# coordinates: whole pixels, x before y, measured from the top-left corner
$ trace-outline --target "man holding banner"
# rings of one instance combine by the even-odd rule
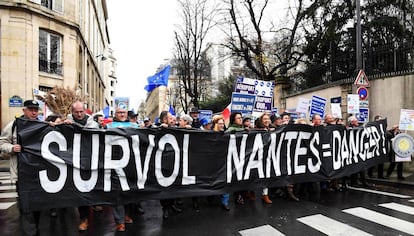
[[[18,154],[22,151],[22,147],[17,141],[17,135],[16,122],[17,121],[13,120],[5,127],[0,138],[0,148],[1,152],[10,154],[10,169],[12,182],[16,184],[18,190],[18,175],[17,171],[18,161]],[[21,219],[21,223],[24,235],[37,235],[40,216],[40,211],[24,211],[20,208]],[[39,108],[39,103],[34,100],[28,100],[24,101],[23,114],[22,118],[26,120],[38,120]]]

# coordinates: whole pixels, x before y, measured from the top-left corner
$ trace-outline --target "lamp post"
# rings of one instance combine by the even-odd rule
[[[359,70],[362,69],[362,44],[361,25],[360,4],[360,0],[356,0],[356,43],[356,68],[357,74]]]

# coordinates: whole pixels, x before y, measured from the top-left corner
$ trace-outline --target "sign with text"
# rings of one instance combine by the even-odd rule
[[[324,181],[341,178],[387,161],[386,120],[369,123],[366,127],[351,129],[338,125],[315,127],[307,125],[288,125],[271,132],[264,131],[232,132],[227,133],[173,128],[153,129],[140,128],[88,129],[75,125],[63,125],[51,126],[46,122],[17,119],[17,131],[23,151],[19,155],[18,189],[20,209],[24,212],[43,209],[106,204],[120,205],[143,200],[215,195],[247,189],[284,186],[295,183]]]
[[[414,131],[414,110],[405,109],[401,109],[400,113],[400,117],[399,126],[400,130],[403,130]]]
[[[359,123],[367,123],[369,120],[369,108],[361,108],[360,106],[359,111],[360,112],[356,114],[356,116],[357,118]]]
[[[250,114],[253,112],[253,108],[255,104],[255,102],[256,96],[251,94],[234,93],[233,91],[232,95],[231,106],[231,112],[239,112],[243,114]]]
[[[242,94],[252,94],[256,96],[255,103],[253,108],[255,112],[266,112],[270,113],[272,111],[272,107],[273,93],[274,82],[270,81],[266,81],[247,78],[242,77],[238,77],[236,83],[235,88],[235,92]]]
[[[15,95],[9,98],[9,107],[23,107],[23,99],[19,96]]]
[[[355,114],[359,113],[359,95],[357,94],[348,94],[347,97],[347,112],[350,114]]]
[[[256,80],[248,78],[240,77],[238,77],[237,80],[235,88],[235,92],[238,93],[249,94],[253,94],[254,96],[256,89]]]
[[[125,128],[116,128],[108,130],[96,129],[85,129],[76,125],[63,125],[51,126],[46,122],[17,119],[17,131],[23,151],[19,155],[19,201],[21,209],[25,212],[42,209],[106,204],[119,205],[142,200],[214,195],[248,189],[283,186],[303,182],[314,182],[341,178],[378,164],[388,161],[386,130],[386,120],[368,123],[365,127],[349,129],[339,125],[315,127],[307,125],[288,125],[271,132],[259,131],[222,133],[218,132],[172,128],[167,129]]]
[[[312,97],[310,108],[310,116],[311,118],[314,114],[318,114],[322,117],[324,117],[326,103],[326,99],[325,98],[314,95]]]
[[[302,113],[303,113],[307,114],[309,109],[309,104],[310,106],[311,100],[309,99],[303,98],[299,98],[298,104],[296,110],[297,112]]]
[[[211,111],[213,110],[198,110],[199,112],[199,119],[201,120],[203,118],[207,118],[205,119],[211,120],[213,112]]]

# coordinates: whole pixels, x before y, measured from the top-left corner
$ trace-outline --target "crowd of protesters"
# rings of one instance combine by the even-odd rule
[[[115,116],[111,122],[105,122],[103,114],[97,114],[93,116],[86,114],[84,104],[80,102],[74,102],[71,107],[71,112],[65,120],[58,114],[54,114],[46,118],[45,122],[53,126],[58,124],[79,125],[90,128],[112,129],[119,128],[153,128],[160,127],[169,128],[174,127],[186,129],[196,129],[208,132],[244,132],[252,130],[260,130],[266,132],[271,132],[283,126],[291,124],[300,124],[316,126],[345,125],[350,129],[360,126],[355,116],[350,116],[347,120],[347,125],[342,118],[335,118],[329,113],[323,118],[319,115],[312,116],[311,120],[303,119],[292,120],[289,113],[275,114],[263,113],[258,119],[235,112],[230,115],[228,127],[225,118],[221,115],[215,115],[210,118],[200,118],[198,110],[194,108],[190,110],[189,114],[184,114],[176,117],[167,111],[161,111],[158,124],[152,124],[151,119],[145,118],[142,124],[138,124],[137,114],[118,107],[115,111]],[[290,184],[284,187],[271,189],[267,188],[260,189],[261,195],[261,200],[265,204],[272,204],[275,197],[285,197],[298,202],[302,198],[315,193],[347,190],[348,185],[356,185],[368,186],[364,171],[353,175],[348,179],[325,181],[318,183],[312,183]],[[10,153],[10,167],[13,183],[18,184],[17,173],[17,154],[21,151],[21,147],[17,142],[16,137],[15,122],[11,121],[4,129],[0,138],[0,150],[4,153]],[[116,227],[116,231],[126,231],[125,224],[133,223],[133,219],[136,214],[145,214],[139,201],[132,204],[111,206]],[[255,201],[257,189],[246,189],[233,193],[225,193],[219,196],[209,197],[208,202],[216,197],[220,200],[219,206],[226,211],[230,211],[230,194],[234,196],[235,206],[246,204],[246,201]],[[37,235],[40,212],[21,212],[21,225],[25,235]],[[167,219],[174,213],[181,213],[182,199],[164,199],[159,201],[163,211],[162,218]],[[79,230],[84,231],[89,229],[89,213],[102,210],[102,206],[79,206],[78,210],[80,219]],[[38,120],[39,104],[33,100],[28,100],[24,102],[22,119]],[[397,165],[398,179],[405,179],[402,175],[402,163],[392,162],[384,177],[382,164],[377,166],[378,178],[388,178]],[[199,197],[192,197],[192,205],[195,212],[200,212]],[[400,132],[398,126],[394,126],[387,133],[388,139],[392,138]],[[373,176],[374,168],[370,168],[368,172],[369,177]],[[390,150],[390,160],[393,160],[394,151]],[[381,120],[382,116],[376,116],[374,120]],[[51,214],[56,215],[56,211],[51,211]]]

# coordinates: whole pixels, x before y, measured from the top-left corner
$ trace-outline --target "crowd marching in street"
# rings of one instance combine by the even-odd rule
[[[52,126],[63,124],[70,125],[75,123],[84,127],[100,129],[135,128],[153,128],[162,127],[166,128],[175,127],[186,129],[196,129],[208,132],[245,132],[251,130],[273,131],[288,124],[304,124],[314,126],[344,125],[349,129],[360,126],[355,116],[351,116],[346,119],[336,118],[329,114],[322,117],[316,114],[310,120],[306,119],[292,120],[289,113],[276,114],[263,113],[256,119],[237,112],[231,113],[227,127],[224,115],[215,115],[210,118],[199,118],[199,111],[195,108],[191,109],[189,114],[183,114],[178,117],[173,116],[169,111],[161,111],[158,124],[153,124],[150,118],[145,118],[142,124],[138,123],[137,116],[134,112],[118,107],[115,111],[115,116],[111,122],[106,123],[103,114],[88,115],[85,111],[84,103],[78,101],[71,104],[71,113],[65,119],[59,114],[53,114],[46,118],[45,122]],[[341,191],[346,191],[348,186],[368,186],[365,170],[349,177],[335,180],[311,183],[289,184],[280,188],[262,188],[260,199],[265,204],[273,204],[276,197],[285,197],[299,202],[302,197],[317,193]],[[15,121],[11,121],[2,131],[0,139],[0,149],[2,153],[9,154],[12,183],[19,184],[17,163],[18,155],[23,149],[18,142]],[[117,232],[121,232],[126,230],[125,224],[133,224],[136,214],[145,214],[140,202],[136,202],[131,204],[111,206]],[[247,189],[231,193],[225,193],[219,196],[208,197],[206,200],[219,199],[219,205],[225,212],[230,210],[230,199],[234,199],[235,207],[256,200],[256,189]],[[25,235],[38,235],[38,228],[40,211],[25,212],[20,210],[21,227]],[[397,166],[398,179],[404,179],[402,172],[402,163],[392,162],[394,153],[390,149],[389,154],[391,163],[384,175],[384,164],[368,169],[368,176],[372,177],[376,169],[378,178],[388,178]],[[86,231],[92,222],[88,222],[90,213],[102,211],[103,206],[98,205],[94,206],[78,206],[79,220],[78,231]],[[182,199],[164,199],[159,201],[163,211],[162,218],[165,220],[182,211]],[[26,100],[24,103],[22,119],[37,120],[39,113],[39,103],[34,100]],[[191,201],[194,212],[200,212],[200,197],[192,197]],[[399,127],[395,125],[386,133],[389,140],[400,132]],[[56,216],[56,211],[52,208],[49,213]],[[375,120],[384,119],[380,116],[376,116]]]

